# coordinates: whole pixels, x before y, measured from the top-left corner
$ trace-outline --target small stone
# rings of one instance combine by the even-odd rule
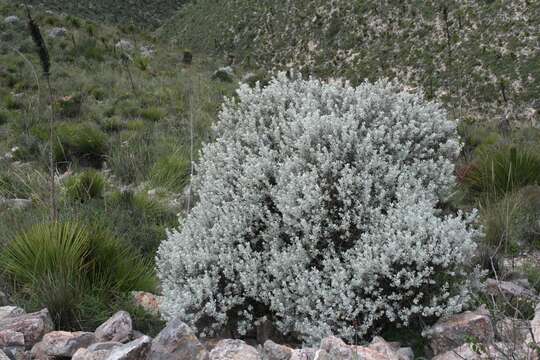
[[[491,295],[496,296],[501,296],[507,298],[517,298],[527,300],[540,301],[540,299],[534,290],[531,290],[518,284],[514,282],[504,281],[500,281],[493,279],[486,279],[486,292]]]
[[[470,336],[480,343],[491,343],[494,338],[494,332],[489,313],[486,309],[482,307],[475,311],[468,311],[445,318],[441,319],[431,328],[425,334],[430,340],[430,345],[435,355],[437,355],[453,349],[465,343]]]
[[[25,344],[24,340],[24,336],[22,333],[7,329],[9,330],[6,330],[0,331],[0,348],[2,348],[14,346],[23,346],[23,348]]]
[[[125,311],[119,311],[96,329],[95,333],[97,341],[104,342],[108,341],[123,342],[129,341],[133,331],[132,324],[132,320],[129,314]]]
[[[154,360],[167,360],[182,359],[203,360],[208,358],[208,352],[197,338],[191,328],[179,319],[174,319],[168,323],[166,327],[159,333],[152,343],[149,359]]]
[[[246,344],[243,340],[238,340],[230,339],[220,340],[216,346],[210,353],[210,360],[261,360],[261,356],[255,348]]]
[[[413,348],[407,347],[402,347],[404,348],[400,348],[397,352],[397,354],[400,360],[414,360],[414,353],[412,349]]]
[[[316,349],[308,348],[304,348],[302,349],[297,349],[293,350],[291,355],[290,360],[314,360],[314,359],[316,355],[317,351]]]
[[[11,16],[7,16],[4,20],[4,23],[9,24],[15,24],[19,22],[21,22],[20,21],[19,17],[12,15]]]
[[[88,345],[88,350],[92,352],[99,351],[107,350],[108,351],[112,350],[118,347],[123,345],[123,344],[119,342],[110,341],[108,342],[103,342],[95,343],[89,346]]]
[[[152,342],[151,338],[147,336],[144,336],[140,338],[123,345],[112,350],[106,358],[106,360],[137,360],[146,359],[150,350]]]
[[[90,351],[91,350],[84,348],[80,348],[82,349],[77,350],[74,355],[73,354],[72,360],[104,360],[111,352],[110,350],[106,350]]]
[[[55,38],[64,37],[67,35],[67,31],[66,28],[60,27],[54,27],[48,32],[48,36],[52,38]]]
[[[349,360],[352,356],[353,350],[340,339],[334,336],[330,336],[323,339],[322,340],[320,345],[320,349],[324,350],[330,355],[332,359],[337,360]]]
[[[263,346],[266,357],[267,360],[289,360],[292,355],[293,349],[283,345],[278,344],[268,339]]]
[[[45,334],[53,331],[54,325],[47,309],[42,310],[34,313],[15,316],[10,316],[0,319],[0,331],[10,330],[17,332],[22,333],[24,337],[25,346],[29,348],[41,340]]]
[[[212,76],[212,80],[219,80],[223,82],[231,82],[233,81],[234,73],[232,67],[228,66],[227,67],[223,67],[215,71]]]
[[[32,348],[32,357],[35,359],[45,359],[57,357],[72,357],[77,350],[81,348],[86,348],[96,341],[93,333],[85,332],[78,332],[54,331],[44,335],[43,339]]]
[[[134,48],[133,44],[129,41],[124,39],[122,39],[115,44],[115,48],[118,50],[128,51],[132,51]]]
[[[4,319],[4,318],[17,316],[25,314],[25,312],[22,308],[15,306],[4,306],[0,307],[0,320]]]

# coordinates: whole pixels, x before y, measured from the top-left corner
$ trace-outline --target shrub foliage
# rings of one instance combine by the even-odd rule
[[[309,341],[331,333],[349,339],[371,332],[388,323],[405,325],[420,317],[438,316],[460,310],[467,296],[465,266],[471,257],[477,232],[470,226],[475,214],[442,215],[436,205],[454,184],[452,161],[461,150],[455,126],[436,103],[425,101],[421,95],[408,93],[392,82],[364,83],[356,88],[338,81],[290,80],[282,73],[265,88],[242,86],[238,92],[238,99],[225,102],[216,126],[217,140],[204,147],[193,186],[199,200],[178,230],[171,231],[158,250],[157,265],[164,293],[162,309],[167,317],[180,316],[207,334],[227,326],[241,335],[253,330],[255,321],[261,317],[269,318],[281,332],[295,335]]]

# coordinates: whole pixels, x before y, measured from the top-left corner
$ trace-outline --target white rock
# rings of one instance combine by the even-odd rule
[[[128,41],[129,40],[121,39],[123,40],[118,41],[115,46],[116,49],[125,51],[129,51],[133,50],[134,46],[133,46],[132,42]]]
[[[49,29],[48,35],[49,37],[54,38],[63,37],[67,35],[67,32],[66,28],[60,27],[55,27],[50,30]]]
[[[20,21],[19,17],[12,15],[11,16],[7,16],[4,20],[4,23],[9,24],[15,24],[19,22]]]

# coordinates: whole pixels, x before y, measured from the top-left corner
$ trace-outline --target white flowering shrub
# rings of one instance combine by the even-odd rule
[[[204,147],[194,184],[199,200],[179,229],[171,231],[159,249],[157,263],[164,294],[162,309],[166,317],[180,316],[207,334],[226,326],[243,334],[252,330],[257,319],[266,315],[282,333],[292,333],[306,340],[319,338],[330,333],[349,339],[369,332],[386,323],[406,324],[419,317],[438,316],[460,310],[466,296],[466,277],[462,270],[472,255],[477,234],[471,225],[475,215],[443,215],[436,206],[454,184],[452,160],[460,151],[455,125],[438,105],[402,90],[394,82],[365,83],[356,88],[339,81],[326,83],[315,80],[289,80],[282,73],[263,89],[241,86],[237,100],[226,101],[216,126],[217,140]]]

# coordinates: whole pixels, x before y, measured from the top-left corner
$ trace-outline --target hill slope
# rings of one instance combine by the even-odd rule
[[[275,1],[229,0],[226,7],[216,7],[213,0],[202,0],[187,5],[172,19],[158,31],[163,38],[176,41],[181,45],[205,52],[235,54],[247,63],[268,68],[297,68],[306,73],[322,76],[342,76],[355,81],[385,77],[395,77],[412,86],[421,86],[428,96],[447,103],[456,117],[492,117],[508,113],[517,120],[528,120],[535,100],[540,96],[539,77],[540,73],[538,40],[540,25],[540,3],[523,0],[515,1],[412,1],[404,2],[391,0],[354,2],[347,0],[328,1],[324,0]]]
[[[119,0],[121,1],[109,0],[75,1],[49,0],[45,1],[41,0],[27,0],[28,4],[35,5],[61,13],[61,12],[89,19],[115,24],[132,24],[135,28],[146,27],[157,27],[166,19],[184,4],[187,0],[154,0],[150,1],[140,0]],[[11,0],[12,3],[16,4],[21,3],[21,1]]]

